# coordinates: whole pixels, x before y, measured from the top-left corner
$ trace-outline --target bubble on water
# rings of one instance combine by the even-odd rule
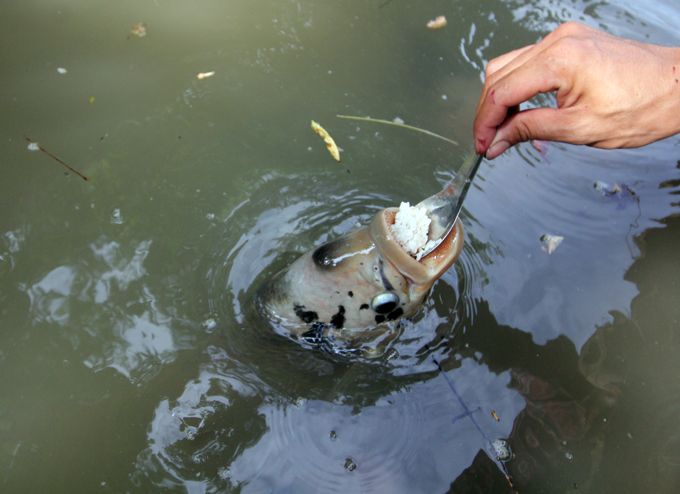
[[[229,468],[230,467],[223,467],[217,470],[218,475],[222,480],[226,480],[230,479],[232,474]]]
[[[213,213],[208,213],[206,216],[207,219],[212,221],[216,219],[216,215]]]
[[[506,461],[511,460],[512,454],[508,445],[506,441],[501,439],[499,439],[492,442],[491,444],[493,448],[495,454],[498,461]]]
[[[567,459],[571,460],[573,459],[573,455],[567,452],[565,455]]]
[[[353,459],[349,458],[346,458],[345,461],[344,465],[345,469],[349,472],[354,472],[352,471],[356,470],[357,466]]]
[[[301,397],[297,397],[293,403],[295,407],[300,408],[305,404],[307,400],[305,398]]]
[[[212,314],[206,314],[203,319],[202,324],[203,329],[208,333],[212,333],[213,331],[217,326],[218,322],[217,317]]]
[[[111,213],[110,219],[110,223],[115,224],[121,224],[123,223],[123,219],[120,208],[114,208]]]
[[[28,150],[33,151],[37,151],[40,149],[38,144],[34,142],[28,144]]]
[[[58,73],[62,74],[66,74],[67,73],[67,69],[63,68],[59,67],[61,68],[57,68]]]

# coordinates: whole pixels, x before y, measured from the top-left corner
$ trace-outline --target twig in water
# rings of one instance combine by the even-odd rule
[[[386,120],[370,118],[371,117],[363,117],[340,115],[335,115],[339,118],[375,122],[397,126],[421,132],[426,134],[446,141],[454,145],[459,146],[458,142],[439,135],[429,131],[412,126],[401,123]]]
[[[77,171],[43,148],[26,136],[24,134],[24,137],[28,142],[33,144],[36,146],[42,151],[57,161],[82,178],[87,181],[90,179]]]

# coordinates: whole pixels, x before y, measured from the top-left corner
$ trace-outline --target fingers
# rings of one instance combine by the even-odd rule
[[[496,145],[502,138],[496,138],[496,130],[509,116],[509,109],[515,107],[540,93],[545,93],[565,88],[573,78],[573,74],[561,67],[556,71],[554,59],[551,63],[551,53],[564,51],[565,44],[560,42],[566,38],[583,36],[597,31],[576,22],[564,23],[538,43],[511,52],[492,60],[486,67],[486,79],[478,107],[474,126],[475,148],[477,153],[487,153],[492,144]],[[520,122],[529,117],[521,117]]]
[[[529,46],[514,50],[491,60],[487,65],[485,73],[487,77],[508,66],[513,62],[516,62],[520,56],[532,49],[535,45],[527,45]],[[511,65],[509,68],[513,68]]]
[[[551,67],[538,60],[533,63],[520,66],[495,82],[489,85],[488,90],[484,96],[478,110],[474,124],[475,149],[478,154],[484,154],[495,142],[496,130],[507,118],[510,110],[540,93],[544,93],[558,90],[562,85],[560,78],[555,76]]]
[[[542,140],[563,141],[566,122],[565,111],[553,108],[539,108],[520,112],[507,119],[496,133],[485,154],[487,159],[493,159],[518,143],[536,139]]]

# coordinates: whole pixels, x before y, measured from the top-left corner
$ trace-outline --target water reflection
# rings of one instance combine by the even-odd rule
[[[30,316],[34,325],[56,324],[62,327],[66,338],[71,341],[74,348],[86,352],[90,349],[93,353],[83,354],[83,364],[96,372],[109,366],[134,382],[144,382],[158,374],[164,365],[174,361],[179,350],[190,347],[190,336],[176,330],[182,321],[176,308],[162,304],[144,279],[148,275],[144,264],[152,245],[152,240],[135,241],[126,247],[102,236],[90,246],[92,258],[72,266],[58,266],[26,290],[30,301]],[[71,331],[74,326],[79,328],[78,332]]]

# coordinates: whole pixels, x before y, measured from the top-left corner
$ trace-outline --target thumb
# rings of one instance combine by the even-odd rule
[[[499,128],[486,154],[487,159],[493,159],[501,154],[511,147],[521,142],[526,142],[530,140],[541,140],[569,142],[567,138],[568,128],[568,118],[563,110],[552,108],[538,108],[521,111],[507,118]]]

